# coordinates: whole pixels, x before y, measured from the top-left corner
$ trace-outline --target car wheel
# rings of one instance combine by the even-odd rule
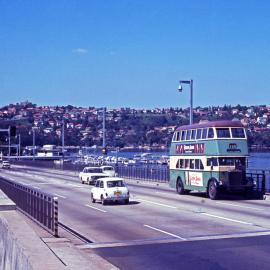
[[[83,178],[81,178],[81,183],[84,184]]]
[[[185,193],[184,187],[183,183],[181,179],[179,179],[177,180],[176,189],[177,193],[182,195],[183,194]]]
[[[95,203],[96,201],[94,198],[93,193],[91,193],[91,199],[92,203]]]
[[[125,204],[129,204],[129,199],[125,199],[124,203],[125,201]]]
[[[106,205],[106,201],[102,195],[101,197],[101,201],[102,205]]]
[[[216,181],[215,180],[211,180],[208,187],[208,195],[211,200],[215,200],[218,199],[219,195],[219,192]]]

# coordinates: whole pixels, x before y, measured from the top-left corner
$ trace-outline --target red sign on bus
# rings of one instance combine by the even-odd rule
[[[205,144],[203,143],[199,143],[195,144],[177,144],[176,147],[176,153],[179,154],[191,154],[189,153],[196,154],[204,154],[205,148]]]

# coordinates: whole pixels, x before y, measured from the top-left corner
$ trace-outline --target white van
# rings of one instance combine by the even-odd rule
[[[114,177],[117,176],[117,172],[116,174],[115,170],[113,166],[104,165],[104,166],[99,167],[101,168],[103,173],[109,175],[110,177]]]

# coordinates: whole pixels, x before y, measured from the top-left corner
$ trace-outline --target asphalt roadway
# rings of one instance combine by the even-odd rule
[[[262,269],[270,269],[270,200],[246,200],[239,196],[226,196],[218,201],[212,201],[201,194],[197,193],[181,196],[177,194],[165,184],[157,184],[127,180],[131,195],[131,201],[129,205],[119,204],[102,205],[98,203],[90,203],[90,194],[91,186],[81,184],[77,173],[71,172],[17,166],[13,166],[11,170],[1,170],[2,177],[12,180],[55,195],[59,198],[59,221],[89,239],[93,243],[86,244],[73,239],[76,245],[84,252],[95,252],[113,264],[121,269]]]

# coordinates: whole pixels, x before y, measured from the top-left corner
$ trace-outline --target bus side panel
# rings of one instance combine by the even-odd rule
[[[184,171],[179,170],[175,169],[171,169],[170,172],[170,178],[169,183],[170,187],[175,188],[176,188],[176,186],[177,178],[180,177],[184,185],[185,181],[185,175]]]

